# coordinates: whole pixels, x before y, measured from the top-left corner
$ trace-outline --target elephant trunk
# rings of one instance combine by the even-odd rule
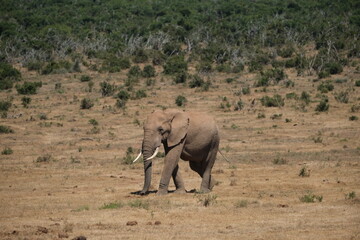
[[[151,142],[147,141],[145,136],[143,143],[142,150],[144,162],[144,185],[142,191],[139,193],[144,194],[146,194],[147,193],[149,189],[151,184],[152,170],[152,160],[148,158],[151,158],[155,151],[155,150],[152,143],[151,145]]]

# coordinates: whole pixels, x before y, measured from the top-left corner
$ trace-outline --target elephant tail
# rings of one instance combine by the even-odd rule
[[[229,163],[230,163],[229,159],[219,150],[221,149],[218,149],[218,151],[225,160]]]

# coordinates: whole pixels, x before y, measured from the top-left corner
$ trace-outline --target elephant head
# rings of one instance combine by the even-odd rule
[[[189,119],[188,115],[184,112],[177,111],[173,110],[166,110],[164,111],[156,111],[149,115],[144,124],[144,137],[142,145],[142,149],[138,157],[134,161],[134,162],[139,159],[142,154],[144,158],[144,171],[145,175],[143,188],[140,194],[145,194],[149,189],[151,183],[152,165],[152,159],[157,155],[160,145],[164,143],[165,151],[167,151],[180,143],[184,140],[187,133],[188,128],[189,124]]]

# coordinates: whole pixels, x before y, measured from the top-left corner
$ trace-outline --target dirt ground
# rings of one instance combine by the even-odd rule
[[[314,110],[319,101],[317,87],[321,81],[314,81],[316,76],[298,77],[295,72],[287,72],[289,79],[295,82],[295,87],[287,88],[281,84],[267,88],[266,92],[253,86],[256,76],[252,74],[232,75],[215,74],[208,76],[213,83],[209,91],[205,92],[179,85],[172,84],[170,78],[161,74],[157,75],[155,86],[147,87],[147,98],[128,101],[126,111],[115,107],[116,98],[101,96],[99,83],[105,80],[121,86],[126,78],[126,73],[102,74],[94,72],[41,76],[34,72],[23,71],[23,78],[28,81],[42,81],[43,85],[38,94],[30,96],[33,100],[27,109],[20,104],[22,96],[13,91],[0,93],[1,100],[12,98],[13,105],[5,118],[0,119],[0,123],[14,130],[13,134],[0,134],[1,152],[5,147],[13,149],[13,154],[0,156],[0,239],[72,239],[83,236],[89,239],[308,239],[360,239],[360,120],[350,121],[349,116],[360,116],[359,110],[351,112],[351,106],[360,106],[360,88],[353,85],[360,77],[360,73],[350,67],[341,75],[331,77],[335,90],[328,93],[330,107],[328,112],[318,113]],[[200,194],[196,192],[200,185],[200,179],[183,160],[180,166],[188,193],[182,194],[170,193],[166,196],[159,197],[154,193],[158,186],[164,158],[154,159],[152,191],[148,196],[139,196],[132,193],[141,190],[143,182],[143,168],[141,163],[125,164],[124,160],[128,147],[134,148],[133,158],[138,153],[142,139],[142,122],[151,111],[164,107],[176,107],[175,99],[180,93],[189,100],[183,109],[207,112],[216,118],[221,134],[221,150],[230,162],[219,155],[213,170],[213,176],[219,182],[210,194]],[[285,98],[285,107],[262,107],[259,98],[277,93],[283,96],[294,91],[299,96],[303,90],[310,93],[312,102],[308,106],[302,107],[299,100]],[[82,74],[89,74],[95,83],[93,91],[89,93],[87,83],[79,82]],[[350,89],[349,103],[342,103],[335,100],[335,94]],[[94,107],[87,110],[80,109],[80,101],[85,97],[90,97],[94,102]],[[240,98],[245,107],[237,112],[226,108],[226,102],[233,106]],[[242,86],[251,86],[251,94],[237,96]],[[136,89],[145,88],[145,80],[141,79]],[[88,122],[94,118],[99,124],[95,127]],[[231,83],[225,83],[229,76],[237,79]],[[61,83],[61,88],[55,89],[55,83]],[[258,117],[264,113],[265,118]]]

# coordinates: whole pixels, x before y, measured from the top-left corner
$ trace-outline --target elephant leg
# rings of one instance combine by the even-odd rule
[[[170,179],[173,175],[175,169],[178,165],[178,164],[183,147],[183,143],[180,144],[167,151],[165,158],[164,166],[163,169],[159,186],[158,195],[164,195],[168,193],[168,187],[170,180]],[[175,182],[179,183],[179,187],[183,186],[181,175],[180,176],[178,170],[176,170],[175,178]]]
[[[215,139],[213,142],[209,152],[206,158],[202,163],[201,165],[202,179],[200,190],[202,192],[210,192],[214,186],[216,182],[214,178],[211,176],[211,172],[215,162],[218,149],[219,145],[219,141]]]
[[[172,175],[174,183],[176,187],[176,193],[185,193],[186,191],[185,189],[183,180],[181,174],[180,175],[179,165],[177,165],[174,170]]]

